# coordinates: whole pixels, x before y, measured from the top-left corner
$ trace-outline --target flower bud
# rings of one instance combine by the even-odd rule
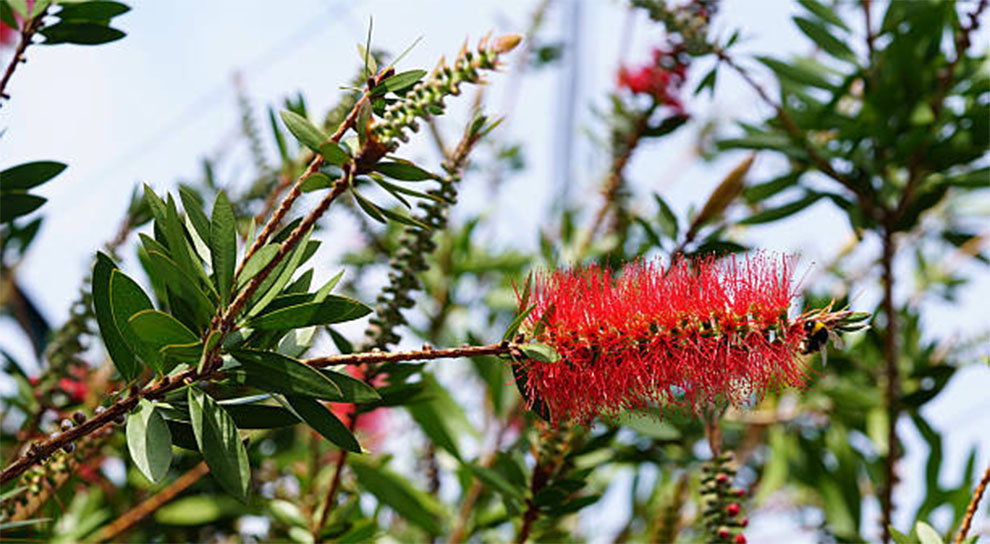
[[[491,50],[499,54],[510,52],[521,43],[523,36],[520,34],[508,34],[496,38],[492,45]]]

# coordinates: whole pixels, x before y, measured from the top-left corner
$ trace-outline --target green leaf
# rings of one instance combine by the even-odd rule
[[[155,310],[150,309],[137,312],[128,321],[134,332],[146,343],[159,350],[164,346],[188,344],[198,344],[199,337],[171,315]]]
[[[163,346],[159,349],[159,353],[165,358],[169,360],[174,360],[183,363],[194,364],[198,363],[203,353],[203,343],[198,341],[181,344],[171,344]]]
[[[248,318],[255,316],[267,307],[270,302],[280,294],[283,288],[289,281],[303,260],[309,247],[309,239],[312,233],[312,229],[309,230],[289,256],[283,260],[261,284],[257,293],[264,293],[256,298],[247,314]]]
[[[354,459],[350,466],[357,477],[360,487],[370,492],[383,504],[389,507],[406,520],[433,535],[440,535],[442,529],[438,519],[425,505],[435,505],[435,499],[415,489],[401,476],[381,467],[374,466],[360,459]]]
[[[519,345],[520,350],[530,359],[544,363],[554,363],[559,362],[561,358],[554,348],[545,344],[536,343]]]
[[[107,24],[113,18],[128,12],[131,9],[126,5],[114,1],[102,0],[90,0],[92,1],[69,5],[63,5],[61,10],[56,15],[63,21],[87,21]]]
[[[250,480],[250,469],[247,453],[240,439],[236,425],[226,411],[202,390],[194,386],[188,389],[188,399],[190,418],[197,444],[218,483],[230,493],[242,501],[246,501]]]
[[[187,187],[180,184],[179,191],[180,199],[187,217],[192,224],[194,229],[200,238],[204,241],[210,241],[210,222],[202,208],[202,203],[200,197]]]
[[[0,531],[8,531],[20,528],[51,522],[53,518],[37,518],[33,519],[5,522],[0,522]]]
[[[694,94],[700,94],[703,90],[708,89],[711,96],[714,96],[718,66],[711,69],[703,78],[694,90]]]
[[[66,43],[82,45],[98,45],[114,41],[123,38],[127,34],[117,29],[99,23],[89,22],[72,22],[66,21],[42,27],[38,32],[47,38],[41,45],[52,45]]]
[[[521,501],[525,498],[523,491],[512,484],[496,471],[471,463],[465,463],[464,466],[476,477],[483,482],[486,486],[508,498]]]
[[[835,12],[832,8],[824,5],[816,0],[798,0],[799,4],[824,21],[850,32],[850,28],[846,24]]]
[[[32,212],[42,206],[47,200],[46,198],[31,194],[17,193],[5,193],[0,194],[0,220],[7,222]]]
[[[342,145],[335,141],[331,140],[328,140],[319,145],[318,153],[323,156],[327,163],[338,166],[341,166],[351,159],[350,154],[348,152]]]
[[[138,336],[129,323],[131,317],[142,310],[154,310],[150,299],[136,282],[119,270],[111,270],[109,286],[110,305],[115,325],[120,332],[121,336],[130,349],[147,365],[158,371],[163,370],[163,361],[162,357],[155,348],[147,344]]]
[[[381,400],[381,397],[375,389],[362,380],[353,377],[349,375],[326,368],[318,369],[321,374],[322,374],[339,388],[342,396],[340,400],[330,399],[325,400],[331,400],[356,403],[359,404],[373,402]]]
[[[141,399],[135,410],[128,414],[126,421],[126,434],[129,452],[133,461],[142,474],[152,482],[158,483],[166,476],[171,462],[172,452],[171,434],[168,427],[163,418],[152,403],[145,399]]]
[[[897,530],[892,526],[888,526],[889,531],[892,539],[896,544],[918,544],[910,536],[903,533]]]
[[[436,195],[410,189],[406,187],[388,182],[383,179],[372,178],[376,183],[398,199],[402,200],[399,193],[419,198],[432,200],[438,202],[446,202],[446,200]]]
[[[756,203],[775,195],[784,190],[797,184],[798,181],[803,172],[793,172],[762,183],[757,184],[746,187],[743,191],[743,196],[747,203]]]
[[[148,251],[148,257],[152,267],[151,273],[160,278],[171,291],[182,299],[188,306],[192,310],[198,330],[204,330],[208,327],[216,309],[214,304],[199,286],[197,281],[191,277],[167,256],[157,251]]]
[[[428,225],[405,214],[396,212],[385,208],[379,208],[378,211],[385,216],[392,220],[405,225],[426,230],[431,229]]]
[[[245,325],[250,328],[262,330],[277,330],[292,329],[316,325],[323,325],[350,321],[365,316],[371,312],[371,308],[355,300],[343,296],[329,295],[324,301],[300,304],[281,309],[258,316],[248,320]]]
[[[928,524],[922,521],[918,521],[915,526],[915,531],[921,544],[943,544],[943,540],[937,531]]]
[[[15,11],[23,18],[30,18],[30,12],[26,0],[6,0],[4,4],[8,5]],[[10,28],[16,29],[17,25],[16,24]]]
[[[208,494],[181,497],[155,510],[154,518],[155,522],[164,525],[185,526],[192,527],[210,524],[222,518],[239,516],[243,510],[239,503],[227,496]]]
[[[827,89],[833,89],[834,85],[819,73],[803,66],[795,64],[790,64],[768,57],[760,56],[756,58],[772,70],[781,78],[800,84]]]
[[[240,403],[241,399],[230,399],[218,403],[224,408],[240,429],[267,429],[291,426],[299,423],[300,419],[290,411],[280,406],[254,403]],[[262,397],[267,398],[268,394]]]
[[[52,161],[37,161],[13,166],[0,172],[0,191],[25,190],[38,186],[48,181],[61,173],[67,166],[63,163]]]
[[[258,249],[248,260],[237,279],[238,289],[242,288],[245,285],[271,262],[279,250],[279,245],[274,243],[265,245]]]
[[[194,254],[187,238],[186,230],[173,198],[169,195],[166,205],[165,222],[162,226],[168,246],[170,258],[191,278],[197,278],[205,284],[212,285],[199,260]]]
[[[531,306],[518,314],[513,320],[508,327],[502,338],[503,341],[512,341],[516,335],[517,332],[522,323],[531,312],[535,309],[536,305],[531,305]]]
[[[458,438],[461,434],[460,430],[465,429],[473,432],[460,406],[454,402],[447,391],[430,374],[424,374],[422,382],[424,386],[423,396],[425,400],[418,402],[411,402],[405,406],[412,417],[424,432],[435,444],[448,452],[456,458],[461,459]]]
[[[414,85],[428,73],[426,70],[416,69],[395,74],[380,84],[388,91],[393,92],[400,92]]]
[[[653,194],[654,198],[658,206],[657,218],[661,229],[668,238],[673,240],[677,238],[679,230],[678,222],[676,216],[662,197],[657,194]]]
[[[213,209],[210,233],[210,246],[216,286],[222,307],[226,307],[229,303],[233,285],[233,277],[235,269],[237,256],[237,239],[235,219],[231,205],[223,190],[217,194]]]
[[[362,452],[361,447],[351,431],[326,407],[318,401],[309,397],[288,395],[286,400],[299,417],[305,421],[308,425],[332,443],[345,450],[357,453]]]
[[[309,148],[314,152],[321,153],[320,147],[328,138],[322,131],[312,124],[305,118],[298,114],[287,110],[279,112],[281,117],[286,126],[293,135],[300,143]]]
[[[140,366],[135,357],[134,353],[125,341],[115,323],[110,300],[110,282],[112,272],[117,269],[111,258],[102,252],[98,252],[92,275],[92,293],[94,310],[101,337],[111,360],[123,378],[128,381],[136,378],[140,370]]]
[[[823,26],[815,22],[805,18],[799,17],[794,17],[795,22],[802,32],[819,46],[823,51],[836,58],[844,60],[855,60],[855,55],[851,48],[842,41],[834,36]]]
[[[333,186],[333,181],[327,174],[320,172],[315,172],[306,177],[299,189],[304,193],[330,188]]]
[[[392,162],[384,161],[376,164],[372,169],[390,178],[402,181],[422,181],[432,179],[436,179],[436,176],[408,161],[398,161]]]
[[[361,196],[356,190],[352,189],[351,192],[355,200],[365,213],[375,220],[382,223],[386,223],[386,221],[382,214],[380,209],[373,203]]]
[[[318,370],[293,359],[275,352],[256,350],[238,350],[230,350],[231,355],[241,364],[247,374],[249,381],[268,391],[292,395],[300,395],[335,401],[347,401],[339,387]]]
[[[778,220],[794,214],[806,208],[820,199],[824,195],[816,194],[809,194],[798,200],[775,208],[766,209],[740,221],[739,224],[756,224],[765,223]]]

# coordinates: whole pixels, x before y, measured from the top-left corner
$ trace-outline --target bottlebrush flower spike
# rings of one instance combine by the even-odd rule
[[[667,267],[643,261],[627,264],[620,274],[595,266],[556,271],[536,279],[530,297],[534,309],[523,322],[523,333],[554,348],[562,358],[554,364],[527,359],[517,363],[525,369],[527,399],[540,399],[548,407],[553,421],[588,421],[598,415],[614,415],[626,409],[644,409],[664,402],[688,408],[745,404],[762,397],[771,386],[803,386],[807,371],[801,356],[807,349],[808,323],[825,323],[830,329],[852,313],[811,312],[792,318],[788,314],[797,291],[790,278],[790,261],[762,253],[741,257],[692,261],[680,258]]]

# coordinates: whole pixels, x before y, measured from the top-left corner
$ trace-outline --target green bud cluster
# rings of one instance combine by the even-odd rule
[[[712,52],[712,46],[707,37],[710,20],[718,8],[718,0],[692,0],[682,5],[671,6],[669,0],[632,0],[632,5],[645,10],[651,19],[663,24],[669,33],[677,35],[684,44],[687,52],[692,55],[702,55]]]
[[[700,492],[704,501],[703,517],[705,528],[711,542],[745,542],[745,538],[742,534],[742,529],[748,525],[748,519],[742,515],[741,502],[746,495],[745,489],[731,486],[736,473],[732,466],[733,456],[730,451],[718,456],[703,466]]]
[[[493,70],[498,67],[500,55],[512,50],[522,38],[517,35],[505,35],[490,42],[487,38],[483,39],[476,50],[469,50],[465,45],[450,66],[443,59],[428,77],[414,86],[398,101],[385,108],[379,123],[372,128],[372,136],[387,148],[394,148],[401,142],[409,141],[406,131],[417,132],[419,127],[418,120],[444,113],[444,99],[448,96],[460,95],[462,83],[478,84],[481,80],[481,70]]]
[[[416,219],[430,227],[429,229],[407,227],[401,236],[398,249],[390,262],[389,281],[377,299],[375,317],[371,318],[369,327],[366,332],[370,347],[385,349],[388,345],[397,343],[401,338],[395,332],[396,328],[407,323],[401,311],[415,305],[410,293],[422,287],[418,275],[428,269],[427,257],[436,249],[436,244],[433,240],[433,234],[446,228],[450,206],[456,203],[457,193],[456,182],[460,180],[459,173],[451,172],[440,182],[440,186],[426,191],[431,195],[437,197],[441,200],[423,200],[418,205],[423,213]]]

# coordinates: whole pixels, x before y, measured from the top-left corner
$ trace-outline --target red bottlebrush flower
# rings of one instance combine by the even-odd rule
[[[728,516],[733,517],[737,516],[741,509],[739,503],[730,503],[726,508],[726,512]]]
[[[745,536],[742,533],[738,534],[734,537],[734,544],[746,544],[747,540]]]
[[[727,540],[730,538],[731,534],[730,530],[726,527],[720,527],[717,532],[718,538],[722,540]]]
[[[626,409],[645,409],[664,403],[695,409],[729,404],[739,406],[759,399],[772,387],[779,385],[803,386],[806,369],[801,358],[806,316],[787,317],[796,292],[790,278],[790,262],[760,253],[741,258],[676,260],[667,269],[655,263],[637,262],[627,265],[619,274],[596,266],[557,271],[537,279],[530,299],[535,307],[523,324],[536,340],[554,347],[562,359],[554,363],[525,360],[527,397],[543,399],[554,420],[589,421],[597,415],[614,415]]]
[[[75,380],[68,378],[61,378],[58,383],[58,388],[68,395],[72,402],[77,403],[82,402],[85,398],[88,391],[88,387],[85,382]]]
[[[686,78],[687,63],[680,58],[683,51],[680,46],[669,50],[663,49],[653,49],[653,62],[647,65],[636,68],[620,67],[618,73],[618,87],[627,89],[634,94],[642,94],[651,96],[660,104],[672,107],[679,113],[683,113],[683,105],[678,95],[680,89]]]

